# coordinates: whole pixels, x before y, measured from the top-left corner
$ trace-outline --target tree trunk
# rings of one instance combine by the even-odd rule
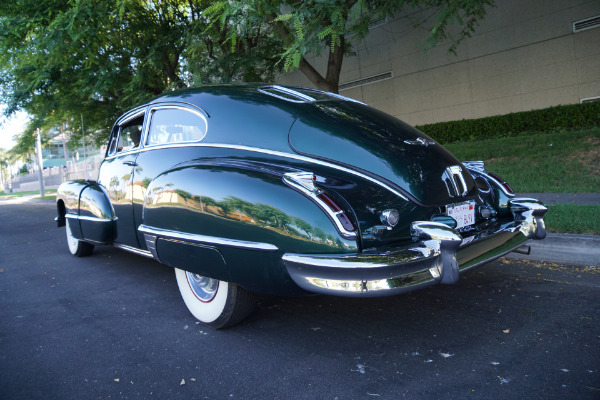
[[[341,45],[335,45],[333,52],[329,52],[326,75],[325,78],[302,56],[299,67],[300,71],[320,90],[331,92],[337,94],[339,91],[339,80],[343,59],[345,39],[342,34],[340,38]]]

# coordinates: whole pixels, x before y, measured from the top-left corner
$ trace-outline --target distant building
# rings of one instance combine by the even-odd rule
[[[371,31],[365,40],[354,44],[357,56],[345,58],[340,79],[340,94],[360,100],[415,125],[444,121],[476,118],[600,99],[600,0],[499,0],[476,29],[475,34],[460,45],[456,56],[447,54],[447,46],[441,45],[424,53],[422,44],[425,32],[412,28],[407,16],[400,15],[392,20],[374,21]],[[300,71],[296,71],[279,77],[280,84],[312,86]],[[311,59],[321,72],[325,70],[326,58]]]
[[[58,134],[48,142],[42,149],[43,167],[45,168],[59,166],[69,166],[79,161],[83,161],[84,157],[95,159],[99,157],[103,157],[106,148],[105,146],[99,147],[88,145],[85,149],[81,144],[73,150],[69,150],[69,144],[70,138],[66,134],[64,140],[62,134]],[[66,152],[63,146],[67,145]],[[67,158],[65,160],[65,154]]]

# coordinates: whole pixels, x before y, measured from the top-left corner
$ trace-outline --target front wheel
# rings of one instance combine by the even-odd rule
[[[248,316],[255,306],[256,301],[255,296],[235,284],[210,278],[179,269],[175,269],[178,286],[184,301],[188,309],[199,321],[212,328],[217,329],[229,327],[238,323]]]
[[[67,242],[69,250],[73,255],[80,257],[88,256],[93,252],[94,246],[91,244],[80,240],[74,237],[70,228],[68,221],[67,220],[66,226],[66,230]]]

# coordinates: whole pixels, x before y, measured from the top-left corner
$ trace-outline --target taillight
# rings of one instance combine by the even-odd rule
[[[323,192],[316,196],[333,212],[335,217],[348,232],[355,232],[356,228],[348,216],[343,210],[330,196]]]
[[[511,186],[507,183],[501,178],[497,175],[491,172],[487,171],[487,174],[494,179],[506,190],[508,194],[513,194],[515,193]]]

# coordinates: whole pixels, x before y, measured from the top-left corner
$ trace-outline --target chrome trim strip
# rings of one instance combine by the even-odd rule
[[[435,257],[441,254],[436,249],[415,244],[414,246],[388,252],[375,254],[365,253],[338,255],[327,254],[319,255],[287,253],[282,256],[283,262],[290,262],[314,267],[333,268],[348,270],[352,270],[365,268],[372,269],[385,268],[393,264],[401,265],[427,258]]]
[[[160,262],[160,259],[157,252],[156,245],[157,237],[149,234],[144,234],[144,238],[148,249],[155,259]]]
[[[121,127],[132,120],[136,118],[138,118],[145,115],[145,108],[147,106],[143,106],[144,108],[139,112],[137,112],[129,116],[125,119],[119,122],[118,126]]]
[[[382,182],[372,177],[349,168],[332,163],[309,157],[301,155],[270,150],[248,146],[213,143],[193,143],[191,144],[175,144],[160,146],[155,146],[137,150],[137,152],[170,148],[187,147],[201,147],[220,148],[247,151],[251,151],[266,154],[308,162],[331,168],[348,173],[369,181],[389,191],[407,202],[408,198],[397,190]],[[106,157],[107,160],[116,157],[116,155]],[[121,156],[123,153],[119,153]]]
[[[317,101],[317,99],[303,93],[297,91],[292,88],[285,87],[277,85],[267,85],[269,86],[264,86],[257,89],[260,92],[283,100],[296,103],[313,102]],[[367,104],[358,100],[334,93],[310,88],[301,88],[308,91],[326,95],[335,98],[342,100],[347,101],[358,103],[363,105],[367,105]],[[267,91],[271,89],[293,96],[297,97],[301,100],[296,100],[281,96],[274,93]]]
[[[342,100],[347,101],[358,103],[363,105],[367,105],[367,104],[358,100],[338,94],[321,90],[311,88],[299,87],[293,87],[298,89],[302,89],[306,91],[322,94]],[[319,101],[317,100],[315,99],[315,101]]]
[[[150,251],[135,248],[135,247],[117,243],[113,243],[113,246],[120,249],[133,253],[149,258],[154,258]]]
[[[313,91],[325,94],[332,97],[337,98],[341,100],[348,101],[356,103],[367,106],[367,104],[361,101],[345,96],[334,93],[322,91],[311,89],[311,91]]]
[[[258,89],[259,92],[287,101],[297,103],[312,102],[317,100],[309,96],[288,88],[277,85],[267,85],[269,86],[264,86]],[[301,100],[296,100],[285,97],[269,92],[270,89],[284,93],[293,96],[297,97]]]
[[[158,238],[163,238],[174,239],[193,243],[213,245],[218,245],[243,249],[262,251],[267,251],[271,252],[279,250],[277,246],[267,243],[246,241],[224,238],[195,234],[186,233],[163,229],[150,227],[145,225],[139,225],[141,226],[137,229],[144,234],[148,234],[156,236]]]
[[[102,218],[89,216],[83,216],[72,214],[66,214],[65,217],[67,218],[80,220],[84,220],[88,221],[105,223],[109,222],[113,222],[117,220],[118,218],[116,217],[109,219]]]

